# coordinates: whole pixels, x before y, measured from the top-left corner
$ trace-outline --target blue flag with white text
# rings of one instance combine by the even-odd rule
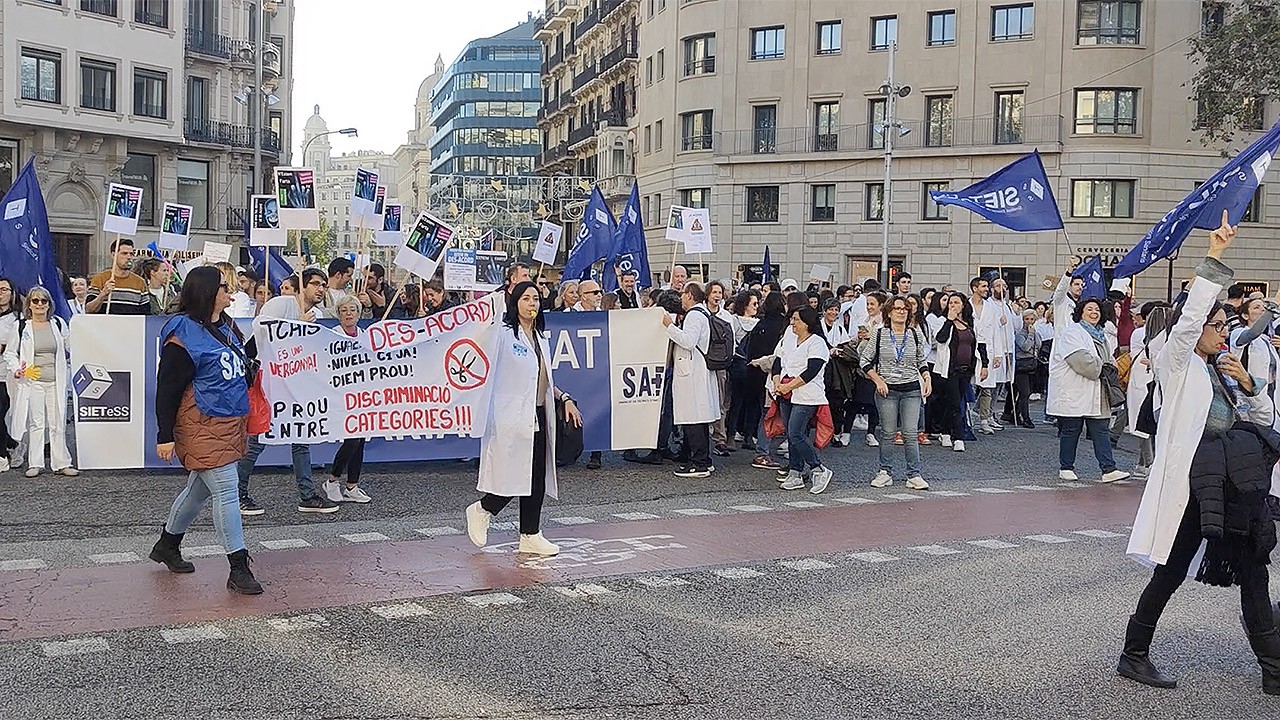
[[[598,186],[593,188],[578,229],[575,242],[568,255],[562,274],[563,279],[581,280],[589,277],[593,264],[608,257],[612,246],[616,227],[616,222],[611,214]]]
[[[638,189],[638,184],[633,184],[633,189],[628,202],[618,222],[612,250],[606,260],[603,275],[603,287],[606,292],[617,290],[619,274],[629,272],[637,275],[637,287],[649,287],[652,283],[652,276],[649,263]]]
[[[1086,299],[1093,298],[1101,300],[1106,298],[1106,289],[1105,278],[1100,257],[1095,255],[1086,260],[1071,273],[1072,277],[1078,277],[1084,280],[1080,299]]]
[[[1280,144],[1280,122],[1239,154],[1165,215],[1116,266],[1115,277],[1129,277],[1174,254],[1180,247],[1193,228],[1212,230],[1220,226],[1223,209],[1227,211],[1229,223],[1234,226],[1242,219]]]
[[[930,191],[931,198],[940,205],[955,205],[969,210],[1003,227],[1020,232],[1063,229],[1064,225],[1039,154],[1034,151],[988,177],[960,191]]]
[[[770,250],[767,244],[764,251],[762,277],[764,283],[768,283],[773,281],[773,275],[771,265]]]
[[[269,278],[272,295],[280,295],[280,283],[285,278],[296,274],[277,247],[269,247],[251,246],[247,248],[250,267],[261,277]],[[266,273],[266,262],[270,262],[270,273]],[[264,259],[264,251],[269,252]]]
[[[38,285],[45,288],[52,295],[55,314],[69,320],[72,314],[59,280],[45,202],[42,195],[32,160],[24,166],[12,186],[0,201],[0,210],[3,214],[0,223],[0,274],[12,281],[18,292],[25,294]]]

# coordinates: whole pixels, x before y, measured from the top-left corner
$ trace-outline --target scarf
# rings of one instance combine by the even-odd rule
[[[1094,341],[1104,348],[1108,347],[1107,337],[1104,330],[1097,326],[1082,321],[1079,324],[1091,337]]]

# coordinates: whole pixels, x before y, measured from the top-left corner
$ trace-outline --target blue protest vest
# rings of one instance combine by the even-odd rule
[[[227,342],[220,341],[204,326],[181,313],[168,320],[161,332],[161,346],[175,336],[186,349],[196,367],[192,384],[196,406],[208,417],[239,417],[249,415],[249,406],[243,348],[237,336],[225,325],[220,328]]]

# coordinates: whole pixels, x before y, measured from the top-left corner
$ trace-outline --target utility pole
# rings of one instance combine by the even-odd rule
[[[265,30],[264,23],[265,19],[264,0],[256,0],[255,5],[256,31],[251,39],[255,59],[254,82],[252,90],[249,94],[251,132],[253,139],[253,167],[252,194],[259,194],[262,175],[262,113],[265,100],[263,93],[263,55],[265,47],[263,40]],[[252,205],[246,201],[246,206]]]
[[[882,197],[882,247],[880,271],[886,290],[892,286],[889,267],[889,246],[890,228],[892,221],[892,158],[894,142],[899,135],[900,125],[896,117],[896,101],[899,97],[906,98],[912,90],[909,85],[898,85],[895,81],[895,59],[898,46],[896,39],[890,41],[888,49],[888,74],[886,82],[880,87],[882,95],[886,98],[885,119],[882,128],[884,147],[884,175]]]

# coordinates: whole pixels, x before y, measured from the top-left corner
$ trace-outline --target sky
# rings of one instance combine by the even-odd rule
[[[330,130],[356,126],[359,138],[347,138],[336,134],[329,137],[335,155],[362,149],[390,152],[403,143],[413,124],[414,103],[419,85],[431,73],[438,54],[448,67],[470,40],[498,34],[526,20],[528,12],[540,13],[545,7],[545,0],[360,0],[357,4],[339,0],[299,0],[296,4],[293,63],[294,156],[300,151],[303,126],[317,103]]]

